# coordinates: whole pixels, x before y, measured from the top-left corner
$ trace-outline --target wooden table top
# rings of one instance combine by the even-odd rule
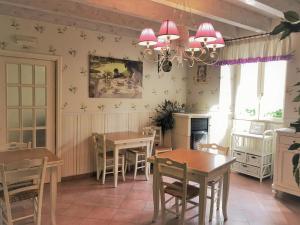
[[[181,163],[187,163],[189,171],[190,170],[191,170],[199,172],[204,174],[208,174],[220,168],[228,165],[233,163],[235,160],[235,158],[230,156],[226,156],[218,154],[214,154],[206,152],[196,150],[184,149],[179,149],[175,150],[163,153],[158,156],[160,158],[168,158]],[[148,162],[154,162],[154,157],[150,157]]]
[[[132,142],[141,141],[146,141],[151,140],[152,136],[146,135],[141,134],[143,133],[137,132],[110,132],[112,133],[107,133],[105,134],[106,138],[106,140],[113,142],[115,144]]]
[[[41,158],[48,157],[47,167],[51,167],[55,166],[62,165],[62,160],[58,158],[55,154],[50,151],[46,149],[26,149],[22,150],[14,150],[4,151],[0,152],[0,164],[4,164],[19,161],[26,159],[36,159]]]

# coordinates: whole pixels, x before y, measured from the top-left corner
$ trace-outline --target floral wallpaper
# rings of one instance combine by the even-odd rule
[[[164,99],[177,100],[183,103],[186,103],[186,88],[187,70],[183,67],[174,67],[170,73],[157,72],[157,64],[152,60],[143,58],[143,48],[137,45],[137,39],[122,36],[107,34],[100,31],[94,31],[86,30],[72,26],[67,26],[36,21],[7,16],[0,16],[0,49],[22,51],[44,54],[49,54],[62,56],[63,63],[62,74],[62,102],[61,109],[65,112],[110,112],[153,111],[157,104],[161,103]],[[88,98],[88,55],[90,54],[119,58],[137,60],[143,61],[144,73],[143,97],[140,99],[94,99]],[[22,49],[14,43],[14,35],[23,35],[35,37],[39,40],[36,48],[28,49]]]
[[[207,113],[211,111],[215,111],[218,109],[219,99],[220,74],[220,67],[212,66],[207,66],[207,76],[205,82],[199,82],[196,80],[197,68],[196,66],[188,69],[188,73],[189,75],[187,81],[188,88],[187,93],[187,106],[189,111],[195,113]]]

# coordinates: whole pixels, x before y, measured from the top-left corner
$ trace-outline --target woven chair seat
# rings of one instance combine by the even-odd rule
[[[16,194],[12,195],[9,197],[10,203],[18,202],[21,201],[25,200],[32,199],[38,196],[38,190],[29,190],[31,191],[26,191]],[[0,193],[0,197],[3,201],[4,199],[4,194],[2,190]]]
[[[166,187],[165,189],[165,193],[169,193],[168,194],[178,198],[182,198],[183,193],[182,188],[183,190],[183,186],[181,182],[175,181],[177,182],[173,182],[172,184],[178,187],[180,190],[174,187],[173,189],[171,186]],[[191,199],[199,195],[199,188],[195,187],[196,186],[190,185],[188,183],[187,188],[187,199]]]

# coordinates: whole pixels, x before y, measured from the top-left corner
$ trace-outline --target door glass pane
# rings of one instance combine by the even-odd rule
[[[33,113],[32,109],[23,109],[22,111],[23,127],[33,127]]]
[[[6,65],[7,79],[7,83],[11,84],[15,84],[19,83],[19,69],[18,64],[8,64]]]
[[[7,106],[19,106],[19,88],[17,87],[7,87]]]
[[[9,131],[8,134],[8,143],[15,142],[20,142],[20,132],[18,131]]]
[[[40,110],[36,110],[36,125],[37,127],[46,126],[46,110],[42,109],[38,109]]]
[[[31,106],[33,105],[32,96],[33,96],[32,89],[31,87],[22,87],[22,105],[25,106]]]
[[[32,138],[33,134],[32,130],[25,130],[27,131],[23,131],[23,142],[26,143],[31,142],[32,144]]]
[[[42,130],[36,130],[36,147],[45,147],[46,145],[46,130],[44,129]]]
[[[45,66],[40,66],[36,65],[35,68],[35,84],[37,84],[44,85],[46,82],[46,70]]]
[[[46,100],[45,102],[46,92],[45,94],[46,89],[44,88],[36,88],[35,91],[35,105],[38,106],[45,106]]]
[[[20,124],[19,119],[19,110],[17,109],[8,109],[7,112],[7,118],[8,116],[7,121],[8,119],[7,123],[7,127],[10,128],[17,128],[21,127],[18,125]]]
[[[21,68],[21,83],[24,84],[32,84],[32,65],[23,65],[22,63]]]

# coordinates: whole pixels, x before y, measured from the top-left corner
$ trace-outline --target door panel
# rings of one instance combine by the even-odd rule
[[[55,63],[50,61],[9,57],[4,57],[0,56],[0,129],[0,144],[12,142],[26,142],[31,141],[34,148],[45,147],[55,153]]]

